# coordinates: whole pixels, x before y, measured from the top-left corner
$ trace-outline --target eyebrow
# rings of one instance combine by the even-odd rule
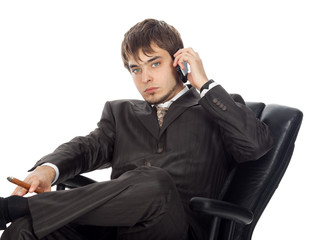
[[[145,65],[157,60],[158,59],[163,58],[160,56],[155,56],[151,58],[146,62],[145,61]],[[135,64],[132,64],[130,65],[129,66],[130,69],[137,67],[139,67],[139,66]]]

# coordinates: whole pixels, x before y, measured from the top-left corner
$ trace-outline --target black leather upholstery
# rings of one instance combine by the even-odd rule
[[[228,179],[223,187],[222,198],[218,200],[199,198],[196,196],[191,201],[190,205],[193,210],[209,214],[214,216],[213,227],[210,239],[224,239],[247,240],[251,239],[253,231],[261,215],[279,184],[286,170],[291,158],[294,148],[294,144],[302,121],[303,115],[300,110],[293,108],[274,104],[266,105],[264,103],[249,102],[245,103],[255,112],[256,116],[266,123],[269,127],[273,136],[274,142],[274,148],[259,160],[232,166]],[[77,182],[77,178],[69,180],[61,185],[58,189],[71,188],[90,183],[93,180],[88,180],[80,176]]]
[[[67,180],[67,181],[63,183],[59,183],[57,186],[57,190],[63,190],[66,188],[71,189],[75,188],[80,187],[91,184],[97,182],[94,180],[81,175],[79,175],[75,177]]]
[[[253,219],[250,224],[241,221],[238,212],[229,212],[227,213],[230,217],[220,223],[218,218],[214,220],[214,225],[211,239],[225,239],[246,240],[251,239],[253,231],[262,213],[279,184],[286,170],[291,158],[294,148],[294,144],[299,131],[303,116],[302,112],[297,109],[274,104],[265,106],[263,103],[246,103],[255,112],[257,117],[263,121],[269,126],[274,139],[274,145],[273,149],[260,159],[256,161],[240,164],[233,167],[231,179],[228,180],[226,187],[223,193],[222,201],[223,207],[227,203],[234,204],[247,211],[247,209],[253,213]],[[195,202],[202,201],[197,198],[191,200],[191,207],[196,210],[200,210],[195,206]],[[231,220],[242,223],[244,224],[234,224]],[[215,210],[210,211],[224,211],[219,208]],[[211,215],[219,216],[219,213]],[[211,200],[202,200],[206,202]],[[236,213],[236,216],[231,216]],[[220,214],[225,215],[225,213]]]

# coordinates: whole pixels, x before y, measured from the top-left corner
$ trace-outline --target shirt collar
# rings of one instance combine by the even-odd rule
[[[169,108],[174,101],[175,101],[189,90],[188,86],[184,85],[186,86],[177,94],[171,99],[169,101],[162,103],[156,105],[159,107],[165,107]]]

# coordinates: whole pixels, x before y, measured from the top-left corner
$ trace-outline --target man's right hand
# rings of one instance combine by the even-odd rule
[[[54,179],[56,175],[55,171],[52,167],[48,166],[37,166],[35,170],[26,177],[24,181],[25,182],[31,185],[30,189],[28,190],[24,188],[18,186],[14,191],[12,194],[13,195],[23,196],[28,193],[32,193],[38,188],[45,192],[51,191],[51,184]]]

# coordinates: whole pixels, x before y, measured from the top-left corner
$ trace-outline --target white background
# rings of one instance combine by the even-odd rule
[[[335,112],[334,88],[331,84],[336,81],[336,16],[335,1],[318,0],[246,1],[134,1],[62,1],[26,1],[0,1],[0,176],[1,196],[9,196],[14,187],[5,178],[10,175],[23,179],[27,171],[38,159],[54,150],[58,145],[78,135],[85,135],[96,127],[105,101],[122,98],[140,98],[127,71],[123,67],[120,56],[120,46],[124,33],[136,23],[146,18],[155,18],[164,20],[178,29],[187,47],[193,47],[202,57],[208,77],[222,84],[230,93],[239,93],[248,101],[258,101],[287,105],[301,109],[304,113],[304,119],[292,160],[282,182],[261,218],[254,233],[253,240],[284,239],[336,239],[333,218],[336,214],[335,207]],[[110,172],[103,171],[93,175],[100,179],[108,179]]]

